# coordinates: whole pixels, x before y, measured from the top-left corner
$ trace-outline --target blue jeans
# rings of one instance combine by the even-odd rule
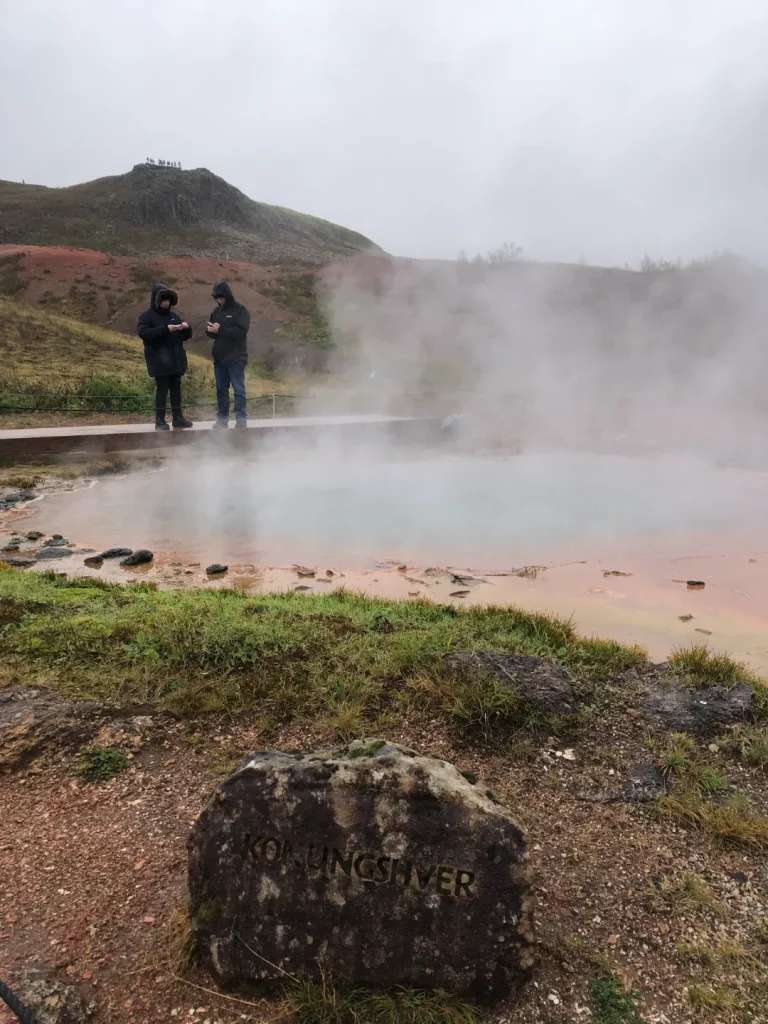
[[[221,362],[214,360],[214,367],[217,401],[217,419],[227,421],[229,417],[229,407],[230,403],[229,392],[230,384],[234,392],[235,417],[238,422],[247,420],[245,375],[245,364],[238,362]]]

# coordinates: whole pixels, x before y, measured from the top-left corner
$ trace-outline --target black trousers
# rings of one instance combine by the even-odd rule
[[[167,398],[170,393],[170,403],[173,416],[181,415],[181,375],[161,375],[155,377],[156,388],[155,405],[157,417],[165,417]]]

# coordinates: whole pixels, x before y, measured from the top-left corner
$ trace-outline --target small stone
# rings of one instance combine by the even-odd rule
[[[92,556],[84,559],[84,565],[90,568],[101,568],[103,564],[103,558],[100,556]]]
[[[211,576],[214,575],[219,575],[223,574],[227,572],[229,567],[226,565],[218,563],[214,563],[206,567],[206,573]]]
[[[695,580],[687,580],[686,583],[688,589],[704,589],[706,585],[705,581]]]
[[[122,558],[130,556],[133,552],[132,549],[119,547],[113,547],[104,551],[99,555],[103,559],[107,559]]]
[[[143,923],[149,925],[154,925],[156,918],[152,915],[147,915],[143,917]]]
[[[59,547],[68,546],[69,542],[60,535],[53,535],[53,536],[44,542],[43,547]]]
[[[7,557],[1,560],[6,564],[18,568],[29,568],[35,564],[35,560],[33,559],[11,556],[13,557]]]
[[[683,622],[687,622],[691,621],[694,617],[692,614],[686,614],[678,616],[679,620]]]
[[[32,541],[36,541],[43,538],[44,534],[39,531],[33,530],[28,532],[27,532],[25,536],[27,540]]]
[[[665,777],[652,761],[632,764],[627,772],[622,795],[624,800],[631,803],[640,803],[651,802],[664,795],[667,790]]]
[[[139,549],[121,560],[120,563],[121,566],[130,567],[151,563],[154,557],[153,552],[147,549]]]

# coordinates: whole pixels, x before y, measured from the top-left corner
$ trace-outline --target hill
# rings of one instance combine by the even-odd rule
[[[117,254],[184,254],[275,263],[318,264],[361,252],[381,250],[363,235],[322,219],[277,206],[257,202],[205,168],[188,170],[139,164],[129,172],[65,188],[54,188],[0,181],[0,243],[14,243],[84,247]]]
[[[108,375],[127,382],[147,376],[141,340],[120,333],[30,307],[24,307],[21,313],[18,304],[0,296],[0,362],[7,377],[42,383],[79,381],[88,377]],[[190,359],[190,371],[205,377],[210,371],[209,363],[194,354]]]
[[[298,368],[312,372],[323,367],[330,344],[329,333],[316,298],[314,268],[186,256],[158,257],[112,255],[97,251],[60,246],[0,246],[0,295],[51,312],[134,336],[138,314],[147,306],[152,281],[161,280],[179,290],[181,310],[195,331],[187,350],[208,357],[211,347],[203,328],[212,308],[211,285],[224,277],[251,313],[249,348],[252,361],[272,372]]]
[[[147,373],[141,340],[117,332],[20,304],[16,301],[0,296],[0,364],[5,369],[0,385],[0,418],[4,426],[38,426],[69,421],[72,415],[100,420],[99,410],[111,408],[118,411],[121,419],[132,418],[146,419],[154,386]],[[185,384],[187,405],[196,400],[210,404],[212,400],[211,364],[199,356],[191,354]]]

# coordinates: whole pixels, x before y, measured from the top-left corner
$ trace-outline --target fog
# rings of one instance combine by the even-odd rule
[[[289,0],[153,3],[31,0],[20,6],[3,0],[0,88],[1,177],[54,186],[123,172],[149,155],[210,168],[253,197],[322,216],[363,232],[393,254],[454,259],[461,249],[473,256],[509,240],[521,245],[529,258],[637,266],[643,255],[686,260],[726,247],[763,262],[768,256],[763,214],[768,196],[768,146],[764,126],[768,89],[768,11],[761,0],[649,0],[641,5],[603,0],[547,0],[535,5],[486,0],[472,6],[459,1]]]
[[[768,321],[768,274],[740,260],[722,256],[687,269],[649,269],[643,273],[515,262],[502,264],[408,262],[366,258],[327,272],[324,302],[338,342],[330,372],[345,381],[345,394],[364,395],[366,407],[394,413],[453,415],[463,417],[462,433],[476,446],[505,449],[551,446],[625,452],[684,451],[740,465],[766,462],[765,326]]]

